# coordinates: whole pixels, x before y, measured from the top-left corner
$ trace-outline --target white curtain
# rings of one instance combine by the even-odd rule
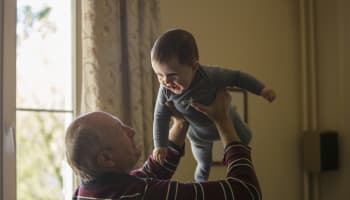
[[[126,123],[134,127],[137,133],[136,139],[143,150],[143,158],[140,162],[146,158],[152,149],[152,129],[153,109],[157,84],[152,71],[150,59],[150,50],[152,44],[159,32],[159,0],[83,0],[82,5],[82,66],[83,74],[81,111],[84,112],[102,110],[113,114],[119,117]]]

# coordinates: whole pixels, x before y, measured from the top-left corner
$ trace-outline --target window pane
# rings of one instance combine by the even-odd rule
[[[17,109],[16,124],[16,136],[17,150],[16,154],[17,166],[17,192],[18,200],[55,200],[64,199],[64,194],[70,193],[72,176],[64,159],[64,133],[67,123],[72,120],[73,112],[34,112],[24,111],[20,109],[57,110],[73,111],[72,100],[72,35],[71,0],[17,0],[17,48],[16,105]]]
[[[63,109],[72,109],[71,99],[71,81],[72,57],[71,46],[72,42],[71,37],[71,4],[69,0],[18,0],[17,3],[17,108]]]
[[[64,156],[64,138],[65,124],[73,119],[71,113],[30,112],[25,112],[17,111],[17,133],[16,137],[17,143],[17,196],[19,200],[58,200],[63,199],[63,180],[65,163]]]

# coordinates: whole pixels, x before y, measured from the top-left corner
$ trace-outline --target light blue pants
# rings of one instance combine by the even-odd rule
[[[189,127],[187,135],[189,139],[191,144],[192,152],[197,163],[196,169],[195,171],[194,178],[196,182],[200,182],[208,180],[210,170],[212,161],[212,153],[213,141],[203,140]],[[230,111],[231,118],[237,133],[240,138],[243,144],[247,144],[251,141],[252,135],[251,131],[245,123],[241,118],[237,112],[235,108],[231,108]]]

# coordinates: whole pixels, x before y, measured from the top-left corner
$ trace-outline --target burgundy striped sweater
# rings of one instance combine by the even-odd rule
[[[174,145],[170,145],[166,162],[162,165],[159,164],[150,156],[142,168],[133,171],[129,174],[113,173],[108,173],[92,181],[81,184],[77,189],[73,199],[78,200],[110,200],[124,199],[131,200],[137,199],[150,200],[206,200],[214,199],[217,200],[227,200],[231,199],[240,200],[258,200],[262,199],[259,185],[250,156],[251,149],[240,143],[232,143],[226,147],[223,161],[227,168],[227,177],[222,180],[199,183],[183,183],[170,179],[174,173],[184,150],[178,148]]]

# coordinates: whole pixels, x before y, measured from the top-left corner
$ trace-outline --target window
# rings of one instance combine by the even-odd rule
[[[36,200],[40,199],[51,200],[71,198],[68,186],[72,185],[72,176],[64,158],[64,132],[67,125],[72,119],[74,113],[73,100],[73,86],[72,77],[74,56],[72,48],[73,44],[72,24],[73,20],[72,10],[72,2],[68,0],[17,0],[17,19],[16,66],[17,70],[16,77],[16,128],[17,200]]]
[[[0,110],[0,199],[14,200],[19,199],[63,199],[62,190],[64,190],[65,199],[71,199],[72,187],[72,176],[70,168],[66,166],[62,156],[63,152],[62,145],[66,122],[71,119],[75,110],[72,100],[77,92],[71,89],[74,87],[72,80],[76,81],[77,74],[73,74],[76,51],[74,38],[76,34],[71,28],[76,26],[72,26],[75,16],[79,16],[76,6],[81,1],[59,0],[20,0],[16,1],[10,0],[0,1]],[[49,196],[45,196],[44,193],[36,193],[32,192],[42,183],[48,183],[55,186],[61,186],[53,189],[41,188],[39,190],[48,190]],[[58,46],[47,46],[48,41],[35,42],[29,43],[34,38],[43,38],[59,41]],[[58,60],[65,65],[59,66],[64,75],[53,68],[49,63],[56,62],[58,58],[67,60]],[[16,35],[16,3],[20,10],[17,23],[23,23],[18,27]],[[50,141],[46,147],[52,154],[45,152],[42,141]],[[56,53],[54,58],[43,54]],[[17,133],[17,149],[15,143],[14,133]],[[55,21],[54,16],[61,16],[60,21]],[[35,66],[40,63],[44,63],[48,67]],[[46,59],[41,60],[34,56],[36,50],[36,55]],[[21,192],[27,192],[31,195],[26,196]],[[62,34],[67,38],[62,41]],[[29,61],[21,60],[24,56]],[[62,26],[69,29],[58,29]],[[45,160],[50,162],[45,166]],[[40,81],[43,84],[34,84]],[[33,53],[30,58],[28,53]],[[51,152],[57,152],[58,156]],[[16,183],[16,171],[18,179]],[[36,31],[40,32],[29,35]],[[50,161],[55,162],[53,166]],[[27,22],[27,26],[22,25]],[[29,169],[34,167],[34,171]],[[16,67],[18,78],[17,82]],[[15,197],[18,192],[18,198]]]

